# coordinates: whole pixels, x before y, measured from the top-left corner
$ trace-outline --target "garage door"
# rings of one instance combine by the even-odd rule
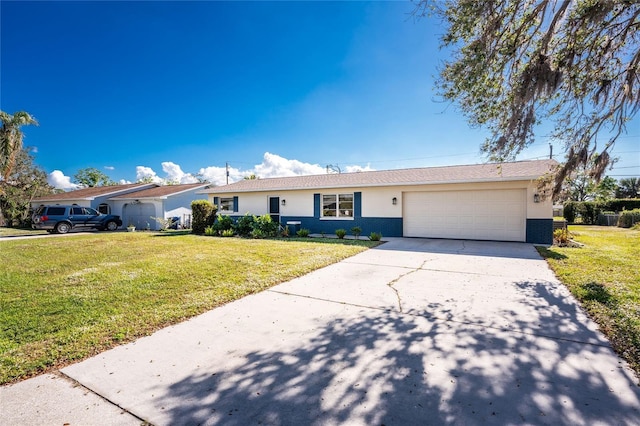
[[[132,223],[137,229],[146,229],[148,225],[152,229],[156,229],[156,225],[155,220],[151,218],[156,216],[155,207],[152,203],[139,203],[135,204],[129,204],[123,207],[123,225],[127,226]]]
[[[525,241],[526,205],[526,191],[522,189],[512,190],[454,191],[442,192],[408,192],[403,194],[403,218],[404,236],[413,237],[467,239],[509,241]]]

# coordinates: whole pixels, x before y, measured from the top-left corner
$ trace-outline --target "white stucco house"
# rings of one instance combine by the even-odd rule
[[[76,204],[80,206],[94,208],[102,213],[119,215],[125,227],[130,223],[143,230],[148,227],[153,230],[159,229],[159,225],[152,217],[166,218],[179,217],[182,225],[190,226],[191,214],[191,201],[208,198],[199,192],[208,189],[211,184],[201,183],[163,186],[152,183],[145,184],[132,184],[94,187],[45,196],[33,200],[31,204],[34,209],[43,204],[51,205],[56,204]]]
[[[320,175],[247,180],[203,190],[212,203],[218,206],[218,212],[237,218],[247,213],[256,215],[269,214],[282,224],[298,222],[313,233],[333,233],[340,228],[348,230],[359,225],[364,236],[376,231],[388,237],[414,237],[514,241],[544,244],[552,244],[553,223],[551,198],[539,192],[538,178],[553,173],[558,164],[553,159],[505,163],[452,166]]]

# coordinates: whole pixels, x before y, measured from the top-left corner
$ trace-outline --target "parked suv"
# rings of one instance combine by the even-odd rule
[[[68,232],[72,229],[94,229],[114,231],[123,223],[118,215],[110,215],[102,214],[92,208],[78,206],[76,205],[52,205],[50,206],[39,206],[32,217],[32,228],[63,234]]]

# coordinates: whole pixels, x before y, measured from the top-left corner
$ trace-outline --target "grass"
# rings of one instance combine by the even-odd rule
[[[611,342],[613,347],[631,366],[640,375],[640,229],[626,229],[614,227],[582,226],[570,226],[569,228],[574,240],[585,245],[580,248],[565,248],[555,247],[537,249],[545,258],[558,277],[570,290],[600,327]]]
[[[68,237],[0,241],[0,337],[0,383],[8,383],[32,376],[92,356],[113,346],[127,342],[249,294],[257,292],[355,254],[377,244],[369,241],[309,239],[265,240],[201,237],[180,232],[160,233],[85,233]]]
[[[0,227],[0,237],[28,236],[29,235],[45,235],[48,233],[44,230],[36,230],[24,228],[16,228]]]

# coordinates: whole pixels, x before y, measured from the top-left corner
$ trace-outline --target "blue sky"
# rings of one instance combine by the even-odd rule
[[[63,187],[80,168],[97,167],[114,180],[132,182],[144,176],[188,182],[199,172],[219,184],[224,183],[225,162],[230,164],[232,180],[254,173],[261,177],[322,173],[327,164],[337,165],[344,171],[478,163],[486,160],[478,150],[487,133],[481,129],[471,129],[455,106],[439,102],[433,89],[433,77],[448,52],[439,50],[439,37],[444,31],[436,19],[413,20],[411,2],[114,2],[55,2],[1,1],[0,109],[10,113],[23,109],[34,115],[41,125],[24,128],[26,145],[37,147],[36,162],[51,174],[51,181]],[[610,176],[640,176],[640,118],[636,117],[613,151],[621,158]],[[542,134],[518,159],[548,157],[550,140]],[[561,146],[556,142],[553,153],[561,154]]]

